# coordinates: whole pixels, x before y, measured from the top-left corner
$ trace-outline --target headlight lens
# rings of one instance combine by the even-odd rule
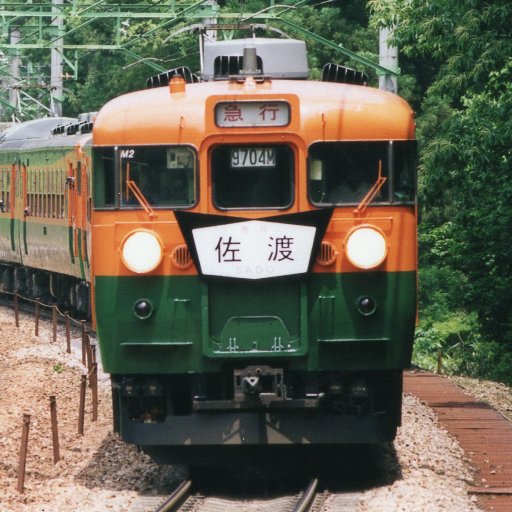
[[[123,262],[127,268],[136,273],[147,273],[157,268],[161,261],[163,256],[163,249],[159,239],[155,234],[149,231],[135,231],[127,236],[122,244],[121,257]]]
[[[349,260],[352,264],[360,268],[367,269],[371,269],[380,265],[385,259],[387,255],[387,242],[385,237],[380,230],[372,226],[363,226],[356,229],[349,234],[346,243],[346,253]]]

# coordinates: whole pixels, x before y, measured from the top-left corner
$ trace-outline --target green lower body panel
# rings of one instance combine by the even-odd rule
[[[88,282],[90,277],[88,261],[83,261],[81,257],[82,247],[83,231],[79,229],[75,230],[79,248],[78,254],[74,254],[74,230],[62,221],[58,224],[44,222],[45,219],[28,217],[23,221],[8,218],[4,216],[0,221],[0,261],[22,264],[26,267],[71,276]]]
[[[168,276],[96,277],[95,284],[97,319],[97,332],[105,371],[115,374],[180,374],[217,372],[226,364],[240,367],[251,364],[276,365],[284,360],[288,369],[299,371],[398,369],[407,367],[410,362],[416,313],[416,272],[389,273],[370,272],[349,274],[313,274],[301,281],[205,281],[197,276]],[[143,315],[137,308],[142,302],[144,306]]]

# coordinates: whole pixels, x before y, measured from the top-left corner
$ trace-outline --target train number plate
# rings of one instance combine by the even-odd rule
[[[234,168],[261,167],[275,167],[276,163],[276,152],[274,147],[241,147],[239,148],[235,148],[231,150],[231,167]]]
[[[284,101],[243,101],[239,102],[221,102],[215,105],[215,121],[217,126],[226,128],[233,127],[266,127],[285,126],[289,124],[290,120],[290,107],[288,103]]]

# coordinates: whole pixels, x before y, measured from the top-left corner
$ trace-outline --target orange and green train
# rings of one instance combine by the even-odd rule
[[[251,39],[205,44],[203,75],[197,77],[183,67],[149,79],[147,89],[119,97],[104,105],[95,119],[91,148],[85,143],[80,150],[93,157],[82,166],[93,197],[89,231],[87,199],[82,198],[86,235],[80,244],[84,270],[90,263],[94,313],[103,367],[111,375],[115,428],[125,441],[141,445],[154,459],[190,463],[232,461],[241,455],[263,459],[298,452],[309,457],[351,443],[378,443],[394,439],[401,415],[402,370],[410,364],[417,305],[416,190],[414,125],[412,109],[398,96],[366,86],[364,75],[335,65],[326,66],[324,81],[308,81],[304,43],[295,40]]]
[[[92,128],[91,115],[84,115],[77,119],[57,117],[30,121],[15,125],[0,134],[0,286],[3,291],[16,292],[25,297],[38,298],[46,302],[56,301],[73,314],[85,317],[90,314],[90,222],[91,212],[90,173]]]

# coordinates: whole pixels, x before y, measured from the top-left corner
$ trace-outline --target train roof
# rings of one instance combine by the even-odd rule
[[[172,92],[172,87],[162,87],[140,91],[121,96],[109,102],[101,109],[95,122],[93,140],[94,145],[168,144],[177,140],[200,146],[207,134],[221,131],[226,134],[245,131],[250,134],[253,128],[218,128],[214,119],[215,104],[222,102],[251,101],[286,101],[292,105],[292,117],[289,124],[279,130],[299,133],[309,143],[318,140],[409,140],[414,138],[414,126],[413,113],[407,102],[398,96],[382,90],[364,86],[313,81],[283,80],[252,80],[245,81],[229,80],[188,84],[184,85],[184,91]]]
[[[0,143],[8,141],[45,138],[49,137],[54,129],[60,126],[76,122],[76,119],[65,117],[53,117],[51,118],[47,118],[32,120],[16,124],[12,126],[0,134]]]
[[[55,147],[67,147],[77,144],[77,137],[81,135],[80,131],[73,128],[85,123],[80,123],[80,119],[65,117],[53,117],[27,121],[12,126],[0,134],[0,150],[6,150],[35,149]],[[83,144],[87,143],[84,139]]]

